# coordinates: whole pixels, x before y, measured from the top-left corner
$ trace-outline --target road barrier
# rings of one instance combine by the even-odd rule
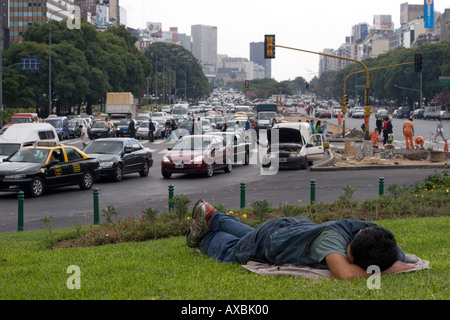
[[[24,230],[24,193],[23,191],[19,191],[18,194],[18,227],[17,231],[20,232]]]
[[[315,203],[315,188],[316,184],[315,179],[311,179],[310,182],[310,202],[311,204]]]
[[[99,192],[98,188],[94,188],[93,191],[93,197],[94,215],[94,225],[99,225]]]
[[[245,196],[246,188],[246,184],[245,182],[241,182],[240,185],[240,209],[245,208]]]
[[[173,204],[171,200],[174,196],[174,187],[171,183],[168,188],[169,193],[169,197],[168,201],[169,205],[169,211],[170,213],[173,209]]]

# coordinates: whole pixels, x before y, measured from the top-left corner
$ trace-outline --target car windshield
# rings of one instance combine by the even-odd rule
[[[46,120],[46,122],[51,124],[53,127],[58,128],[62,127],[62,121],[60,120]]]
[[[93,128],[104,128],[104,123],[103,121],[101,122],[95,122],[93,126]]]
[[[122,119],[121,121],[120,119],[119,125],[129,125],[129,124],[131,120],[127,119]]]
[[[104,141],[96,140],[89,144],[83,151],[87,154],[117,154],[121,152],[122,150],[123,145],[122,141]]]
[[[8,144],[4,143],[0,144],[0,155],[10,155],[14,153],[15,152],[20,149],[21,145],[19,144],[10,144]]]
[[[22,162],[41,163],[45,163],[46,160],[49,154],[50,149],[40,149],[34,148],[32,149],[20,149],[15,153],[5,160],[5,161],[12,162]]]
[[[140,128],[149,128],[149,122],[143,122],[140,124]]]
[[[211,140],[209,138],[203,137],[185,137],[177,142],[172,149],[173,150],[203,150],[207,149],[210,144]]]
[[[174,109],[172,112],[172,114],[187,114],[188,110],[186,109]]]

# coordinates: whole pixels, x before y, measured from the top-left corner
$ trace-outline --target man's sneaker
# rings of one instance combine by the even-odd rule
[[[209,227],[207,223],[207,215],[209,219],[209,216],[216,211],[215,208],[201,199],[196,204],[193,209],[192,216],[194,222],[189,228],[187,236],[187,245],[193,248],[198,247],[203,239],[210,231]]]

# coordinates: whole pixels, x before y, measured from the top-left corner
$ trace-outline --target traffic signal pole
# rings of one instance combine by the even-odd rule
[[[366,72],[368,72],[386,69],[401,66],[414,64],[416,62],[405,62],[407,63],[403,63],[386,66],[374,68],[363,70],[358,71],[348,74],[344,80],[343,90],[344,100],[344,104],[345,108],[343,108],[343,113],[345,116],[345,114],[347,110],[346,104],[347,106],[346,99],[347,95],[346,94],[346,90],[347,80],[348,80],[350,76]],[[365,101],[366,107],[365,121],[366,127],[366,135],[368,138],[369,130],[369,124],[368,126],[370,113],[371,113],[368,101]],[[344,119],[343,126],[343,138],[345,135],[345,121]],[[368,100],[368,91],[366,88],[366,94],[367,96],[365,100]]]
[[[301,49],[278,45],[275,44],[275,38],[273,34],[270,39],[270,41],[267,41],[267,37],[266,35],[265,52],[270,51],[268,52],[273,53],[273,56],[270,58],[274,58],[274,54],[275,50],[276,47],[281,48],[298,51],[308,53],[324,56],[354,62],[360,64],[364,69],[363,73],[364,72],[366,72],[366,92],[369,92],[370,88],[369,70],[368,69],[366,65],[361,61],[354,59],[338,56],[333,55],[319,52],[317,52]],[[366,132],[368,132],[369,128],[368,122],[366,125]],[[365,138],[368,139],[368,133]],[[266,56],[270,56],[268,55],[266,54]],[[344,91],[345,93],[345,89],[344,87]]]

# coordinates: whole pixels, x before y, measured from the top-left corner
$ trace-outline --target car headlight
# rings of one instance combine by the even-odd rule
[[[293,152],[291,152],[290,154],[289,152],[289,157],[301,157],[301,154]]]
[[[26,174],[16,174],[12,175],[9,175],[5,176],[5,180],[17,180],[22,179],[26,177]]]
[[[114,164],[114,162],[100,162],[100,167],[105,168],[109,168],[113,166]]]
[[[162,162],[169,163],[172,161],[166,156],[163,156]]]

